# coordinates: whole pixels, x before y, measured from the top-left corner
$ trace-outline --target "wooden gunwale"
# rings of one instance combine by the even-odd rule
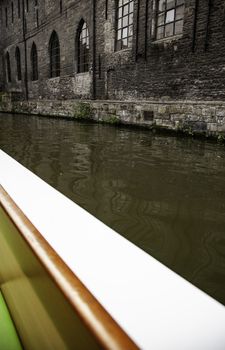
[[[138,349],[137,345],[132,340],[101,305],[79,279],[64,262],[20,209],[2,186],[0,184],[0,205],[11,221],[17,229],[21,236],[25,241],[61,291],[72,307],[86,326],[96,339],[99,344],[105,349],[116,350],[124,349],[128,350]]]

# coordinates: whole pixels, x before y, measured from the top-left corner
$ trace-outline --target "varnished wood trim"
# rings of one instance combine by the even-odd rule
[[[25,215],[1,185],[0,186],[0,204],[3,209],[36,256],[64,295],[83,322],[104,349],[117,350],[123,349],[128,350],[138,349],[137,346],[113,319],[77,277],[64,262]]]

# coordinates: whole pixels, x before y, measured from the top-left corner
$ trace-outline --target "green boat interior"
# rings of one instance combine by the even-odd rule
[[[22,346],[19,338],[13,321],[1,291],[0,292],[0,349],[15,350],[22,350]]]
[[[0,299],[0,349],[8,350],[27,349],[37,350],[44,349],[66,350],[73,349],[99,349],[106,348],[108,343],[112,344],[111,348],[126,349],[137,349],[137,347],[106,312],[96,300],[71,271],[67,271],[66,266],[38,232],[29,221],[5,192],[0,187],[0,286],[1,290]],[[24,224],[25,230],[21,229]]]
[[[1,291],[1,307],[4,311],[4,326],[8,331],[5,333],[1,328],[0,332],[6,334],[12,343],[18,344],[15,349],[20,349],[20,345],[15,328],[17,331],[22,344],[25,349],[73,349],[75,344],[77,349],[99,349],[99,345],[96,340],[83,324],[78,316],[71,307],[63,294],[57,287],[41,263],[33,253],[28,245],[18,232],[16,228],[2,208],[0,206],[0,252],[1,260],[0,269]],[[9,342],[5,335],[0,337],[0,349],[14,349],[8,346],[4,347],[1,342]]]

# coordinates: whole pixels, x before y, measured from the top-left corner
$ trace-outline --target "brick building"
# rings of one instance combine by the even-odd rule
[[[160,103],[160,107],[141,107],[142,113],[139,119],[145,116],[151,123],[158,115],[158,120],[173,114],[174,119],[191,114],[193,118],[206,122],[205,129],[209,122],[217,123],[219,117],[225,117],[222,106],[225,95],[225,4],[223,0],[45,0],[0,0],[0,20],[1,84],[3,90],[29,100],[60,100],[85,99],[100,100],[151,102],[155,104]],[[193,104],[184,110],[183,105],[188,101]],[[175,110],[168,110],[170,103],[176,104]],[[213,112],[216,100],[220,110]],[[193,105],[201,102],[201,106],[197,106],[193,113]],[[205,115],[206,119],[195,117]],[[163,113],[163,106],[168,111]],[[208,120],[215,117],[217,120]],[[196,111],[201,108],[201,113]],[[209,127],[213,130],[213,124]]]

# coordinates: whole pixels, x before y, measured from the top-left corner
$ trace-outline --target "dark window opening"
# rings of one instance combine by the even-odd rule
[[[107,21],[108,17],[108,0],[105,0],[105,18]]]
[[[54,31],[51,36],[49,45],[50,61],[50,76],[51,78],[60,76],[60,46],[58,36],[56,32]]]
[[[181,34],[183,30],[184,5],[184,0],[159,0],[158,3],[157,20],[156,39],[160,39],[170,37],[176,35]]]
[[[34,5],[35,15],[36,27],[39,27],[39,13],[38,4],[38,0],[34,0]]]
[[[102,77],[102,73],[101,75],[102,71],[102,66],[101,55],[99,55],[98,60],[98,68],[99,74],[98,75],[100,80]]]
[[[11,18],[12,24],[14,21],[14,4],[15,3],[11,2]]]
[[[90,45],[89,42],[89,33],[88,28],[86,22],[82,21],[80,24],[80,28],[78,32],[78,73],[87,72],[88,72],[89,68]]]
[[[17,3],[18,9],[18,18],[22,17],[21,16],[21,13],[20,0],[18,0],[18,5]]]
[[[128,48],[132,46],[133,30],[133,19],[134,5],[134,1],[132,0],[120,0],[118,1],[117,10],[116,41],[116,50],[120,50]]]
[[[29,0],[26,0],[26,11],[29,12]]]
[[[10,57],[8,51],[6,54],[6,65],[7,81],[10,82],[11,82],[11,70]]]
[[[62,5],[62,0],[60,0],[60,13],[62,13],[62,8],[63,10]]]
[[[38,58],[37,49],[35,43],[33,43],[31,50],[31,77],[32,81],[34,81],[38,80]]]
[[[20,81],[21,81],[22,74],[21,71],[21,59],[20,50],[17,46],[15,54],[16,61],[17,73],[17,80]]]
[[[8,25],[8,11],[6,7],[5,9],[5,22],[6,28]]]
[[[27,32],[27,20],[28,19],[24,18],[24,30],[26,34]]]
[[[38,28],[39,26],[39,12],[37,8],[36,10],[36,24]]]

